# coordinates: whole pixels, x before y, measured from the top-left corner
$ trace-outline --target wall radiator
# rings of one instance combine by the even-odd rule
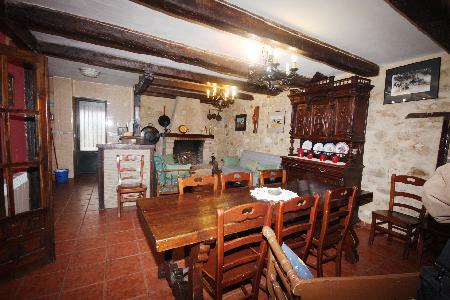
[[[21,172],[14,174],[13,179],[14,198],[15,208],[15,215],[30,210],[30,202],[29,187],[28,172]],[[8,199],[7,194],[8,189],[6,183],[4,185],[4,193],[5,199]],[[7,215],[9,210],[9,203],[10,202],[6,201],[6,209]]]

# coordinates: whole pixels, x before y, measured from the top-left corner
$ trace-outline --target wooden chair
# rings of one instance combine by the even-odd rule
[[[251,187],[253,182],[253,177],[252,172],[231,172],[233,173],[225,174],[221,173],[220,177],[221,181],[221,189],[224,190],[227,188],[227,183],[238,183],[242,185],[242,182],[246,182],[246,186]]]
[[[288,259],[282,250],[273,231],[270,227],[263,227],[263,234],[267,239],[269,244],[266,283],[269,294],[269,299],[277,299],[281,300],[292,299],[313,300],[317,299],[326,300],[356,300],[363,299],[368,300],[391,299],[412,299],[416,297],[416,292],[419,285],[419,273],[394,274],[370,276],[330,277],[307,279],[301,279],[294,270]]]
[[[286,170],[282,169],[276,169],[272,170],[267,170],[259,171],[259,182],[260,186],[264,186],[266,184],[264,180],[269,179],[271,183],[272,182],[275,182],[276,179],[280,179],[282,184],[284,184],[286,181]]]
[[[387,233],[390,240],[393,236],[405,241],[405,244],[403,252],[403,258],[407,259],[409,255],[409,251],[413,236],[417,238],[419,233],[417,229],[422,223],[425,215],[425,209],[423,205],[421,196],[409,192],[397,191],[396,183],[401,183],[406,185],[419,186],[424,186],[425,180],[419,177],[393,174],[391,178],[389,209],[387,210],[378,210],[372,212],[372,221],[369,239],[369,245],[373,244],[374,238],[376,232]],[[396,202],[396,197],[401,197],[406,198],[410,201],[414,200],[417,206],[414,206],[403,202],[403,203]],[[417,216],[415,216],[394,210],[395,207],[400,207],[407,211],[417,213]],[[387,224],[387,228],[381,226]],[[421,203],[421,207],[416,207],[420,205]]]
[[[344,241],[349,233],[353,212],[353,208],[356,196],[357,188],[356,186],[352,188],[342,188],[326,191],[320,234],[313,237],[311,251],[305,254],[304,259],[306,263],[309,253],[316,257],[316,264],[308,264],[317,271],[317,277],[323,277],[323,264],[334,261],[336,265],[336,276],[341,276],[341,261]]]
[[[271,203],[260,202],[240,205],[229,209],[225,211],[222,209],[217,209],[217,238],[216,247],[212,250],[207,263],[203,271],[203,283],[208,292],[213,295],[215,299],[221,299],[225,289],[245,282],[251,280],[252,288],[251,293],[241,285],[241,288],[246,298],[257,299],[263,264],[267,251],[267,244],[262,234],[262,226],[270,226],[272,213]]]
[[[117,193],[118,205],[118,216],[121,217],[122,204],[125,202],[134,202],[141,198],[145,198],[147,189],[146,185],[143,184],[144,164],[144,155],[127,154],[129,155],[117,155],[116,157],[118,176],[118,184],[116,189]]]
[[[164,170],[156,171],[157,177],[157,183],[156,190],[157,196],[164,195],[175,194],[179,193],[178,178],[183,177],[181,178],[188,177],[193,172],[189,169],[185,169],[183,170]]]
[[[213,190],[215,193],[218,189],[218,177],[215,173],[215,175],[204,176],[198,175],[193,175],[189,177],[183,178],[178,178],[178,187],[180,195],[184,194],[184,188],[187,187],[208,186],[213,186]]]
[[[275,229],[278,243],[281,244],[283,242],[287,244],[292,250],[299,249],[302,254],[299,256],[303,259],[307,253],[309,253],[311,247],[313,235],[315,231],[318,207],[320,200],[320,196],[316,194],[315,196],[303,196],[291,199],[291,200],[279,202],[276,209],[276,216]]]

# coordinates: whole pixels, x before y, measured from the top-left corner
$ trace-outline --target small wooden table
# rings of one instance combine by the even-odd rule
[[[137,213],[146,236],[151,245],[153,251],[162,252],[186,246],[190,248],[188,262],[189,269],[188,282],[184,282],[180,269],[169,257],[159,268],[159,276],[167,278],[172,288],[174,296],[178,299],[203,299],[202,290],[201,273],[203,265],[207,261],[210,247],[209,243],[216,238],[216,213],[219,208],[227,209],[237,205],[258,201],[251,196],[248,188],[227,189],[223,192],[219,191],[215,193],[211,192],[188,193],[181,195],[170,195],[138,200],[137,205]],[[316,193],[321,194],[321,200],[326,190],[334,187],[326,186],[318,182],[294,180],[285,184],[284,188],[291,190],[300,195]],[[356,235],[347,244],[346,251],[346,258],[356,262],[358,258],[356,250],[357,240]],[[372,192],[360,191],[357,198],[357,207],[372,201]]]

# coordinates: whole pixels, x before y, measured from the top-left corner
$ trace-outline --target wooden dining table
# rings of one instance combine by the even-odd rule
[[[251,196],[249,188],[236,188],[214,192],[210,191],[170,195],[137,200],[137,213],[146,237],[153,251],[160,254],[164,253],[164,258],[159,264],[158,272],[160,277],[168,280],[176,299],[203,299],[203,291],[201,278],[203,266],[208,259],[210,248],[216,237],[216,213],[219,208],[227,209],[242,204],[258,201]],[[320,195],[323,202],[325,191],[334,187],[319,182],[294,179],[281,186],[281,187],[295,192],[299,195],[311,195],[316,193]],[[358,261],[357,247],[358,241],[356,234],[352,229],[352,233],[346,240],[344,249],[346,259],[354,263]],[[171,259],[171,251],[185,246],[189,253],[186,262],[188,268],[187,281],[184,277],[183,270]],[[372,201],[373,195],[370,191],[359,190],[357,197],[356,212],[358,207]]]

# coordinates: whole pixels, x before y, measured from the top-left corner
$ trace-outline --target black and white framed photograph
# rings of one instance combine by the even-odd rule
[[[235,120],[235,131],[246,131],[246,124],[247,114],[238,114],[240,115],[236,115]]]
[[[441,58],[436,58],[386,70],[386,74],[384,98],[384,104],[391,104],[404,102],[430,99],[434,99],[438,97],[440,69]]]

